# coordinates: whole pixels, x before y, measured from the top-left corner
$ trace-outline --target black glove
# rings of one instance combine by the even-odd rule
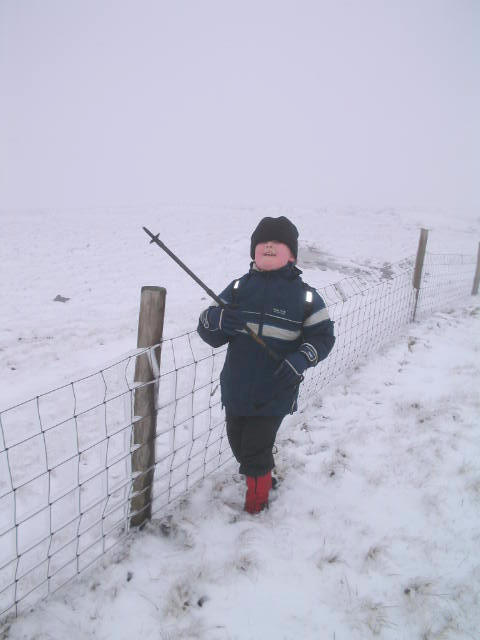
[[[234,335],[245,326],[245,321],[242,312],[229,306],[224,307],[213,307],[208,310],[208,322],[211,329],[220,329],[225,335],[230,336]]]
[[[277,378],[281,386],[288,387],[299,384],[303,379],[303,372],[308,368],[308,362],[305,356],[300,352],[296,351],[285,358],[277,369],[274,374]]]

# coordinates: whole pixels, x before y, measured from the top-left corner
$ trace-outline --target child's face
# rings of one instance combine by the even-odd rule
[[[255,248],[255,263],[259,269],[267,271],[280,269],[290,262],[295,262],[295,259],[290,249],[286,244],[272,240],[257,244]]]

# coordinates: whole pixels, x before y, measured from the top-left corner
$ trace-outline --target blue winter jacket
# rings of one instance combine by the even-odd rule
[[[281,269],[273,271],[261,271],[252,263],[250,271],[239,279],[234,281],[219,295],[226,304],[236,303],[244,316],[246,324],[256,333],[282,358],[299,349],[305,356],[311,367],[327,357],[335,342],[333,327],[323,300],[316,290],[305,285],[300,277],[301,271],[291,263]],[[201,314],[197,330],[202,339],[213,347],[219,347],[229,342],[224,366],[220,377],[222,403],[229,415],[258,415],[281,416],[296,411],[299,388],[280,388],[274,373],[279,364],[243,330],[232,337],[228,337],[220,329],[211,330],[208,319],[209,307]],[[306,307],[306,294],[307,289],[311,291],[312,302]],[[304,318],[307,307],[309,316]]]

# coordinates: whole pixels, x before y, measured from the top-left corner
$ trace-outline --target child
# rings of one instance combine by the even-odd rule
[[[219,296],[227,307],[211,306],[201,314],[197,331],[204,341],[215,348],[229,342],[223,369],[220,376],[222,404],[226,410],[227,434],[232,451],[240,465],[240,473],[246,475],[247,490],[244,509],[250,513],[258,513],[268,505],[268,497],[272,484],[271,471],[274,467],[273,448],[277,432],[285,415],[296,411],[299,385],[303,378],[303,372],[327,357],[334,344],[333,322],[329,318],[324,302],[317,292],[301,281],[301,272],[295,265],[298,248],[298,231],[294,224],[284,216],[276,218],[266,217],[261,220],[251,237],[251,263],[249,272],[229,285]],[[251,328],[281,359],[276,360],[246,332],[245,325]]]

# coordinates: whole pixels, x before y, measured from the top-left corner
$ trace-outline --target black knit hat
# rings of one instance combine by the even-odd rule
[[[257,244],[271,240],[284,243],[290,248],[296,260],[298,251],[298,231],[295,225],[289,219],[284,216],[277,217],[279,218],[264,217],[260,222],[254,231],[251,237],[251,258],[254,259],[255,255],[255,248]]]

